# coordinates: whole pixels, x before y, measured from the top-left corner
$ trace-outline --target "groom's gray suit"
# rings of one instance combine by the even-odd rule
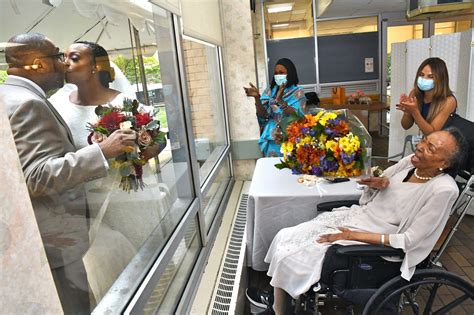
[[[31,198],[40,231],[42,235],[48,259],[52,269],[70,264],[81,259],[88,248],[88,230],[86,212],[87,207],[82,183],[107,175],[107,170],[101,150],[97,145],[87,147],[76,151],[69,128],[54,108],[42,94],[41,90],[30,81],[13,76],[9,76],[4,85],[0,85],[0,106],[7,112],[26,182]],[[73,239],[75,244],[67,243],[58,245],[58,239]]]

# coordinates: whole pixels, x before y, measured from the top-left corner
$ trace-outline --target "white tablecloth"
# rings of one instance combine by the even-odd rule
[[[274,165],[279,162],[279,158],[261,158],[257,162],[249,192],[247,219],[247,264],[255,270],[263,271],[268,269],[268,264],[264,263],[264,258],[273,239],[277,232],[283,228],[296,225],[314,218],[317,214],[316,207],[318,203],[337,200],[358,199],[362,192],[357,189],[355,180],[339,183],[319,183],[312,187],[296,182],[301,175],[293,175],[289,169],[279,170]]]

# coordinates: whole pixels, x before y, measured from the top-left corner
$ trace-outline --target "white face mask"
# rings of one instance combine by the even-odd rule
[[[276,84],[279,86],[283,85],[281,84],[286,84],[287,82],[287,75],[285,74],[280,74],[278,75],[274,75],[274,79]]]

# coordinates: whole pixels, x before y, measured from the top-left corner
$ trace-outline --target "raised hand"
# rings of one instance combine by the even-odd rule
[[[411,97],[403,93],[400,97],[400,104],[397,104],[396,107],[398,109],[405,113],[408,113],[413,115],[416,111],[419,111],[417,100],[415,97]]]
[[[243,88],[245,92],[248,97],[260,98],[260,94],[259,93],[258,88],[251,83],[249,83],[250,87],[243,87]]]
[[[130,129],[124,130],[120,129],[113,132],[108,138],[103,141],[99,143],[99,145],[106,159],[114,158],[124,153],[129,147],[134,147],[137,136],[136,132]]]
[[[276,95],[276,101],[281,101],[282,99],[282,95],[283,97],[284,90],[286,86],[286,82],[285,84],[282,84],[279,88]]]

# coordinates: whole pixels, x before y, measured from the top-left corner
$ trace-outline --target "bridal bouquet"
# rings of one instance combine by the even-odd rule
[[[99,119],[94,123],[88,123],[88,130],[91,132],[88,137],[89,144],[102,142],[112,133],[119,129],[132,129],[138,133],[137,141],[134,147],[128,147],[125,153],[117,157],[111,163],[111,167],[119,169],[121,177],[120,187],[129,193],[132,189],[136,191],[144,188],[143,175],[143,165],[146,164],[146,160],[142,159],[140,153],[153,146],[157,145],[166,141],[164,132],[160,131],[160,122],[154,118],[156,113],[139,109],[139,104],[137,100],[124,99],[122,106],[99,106],[94,110]]]
[[[360,176],[364,167],[364,159],[365,151],[361,144],[361,139],[350,130],[350,126],[347,119],[343,111],[331,111],[321,110],[315,115],[306,115],[291,123],[287,126],[283,136],[281,149],[284,156],[281,163],[274,165],[280,169],[287,168],[291,169],[294,174],[306,174],[329,177],[341,177]]]

